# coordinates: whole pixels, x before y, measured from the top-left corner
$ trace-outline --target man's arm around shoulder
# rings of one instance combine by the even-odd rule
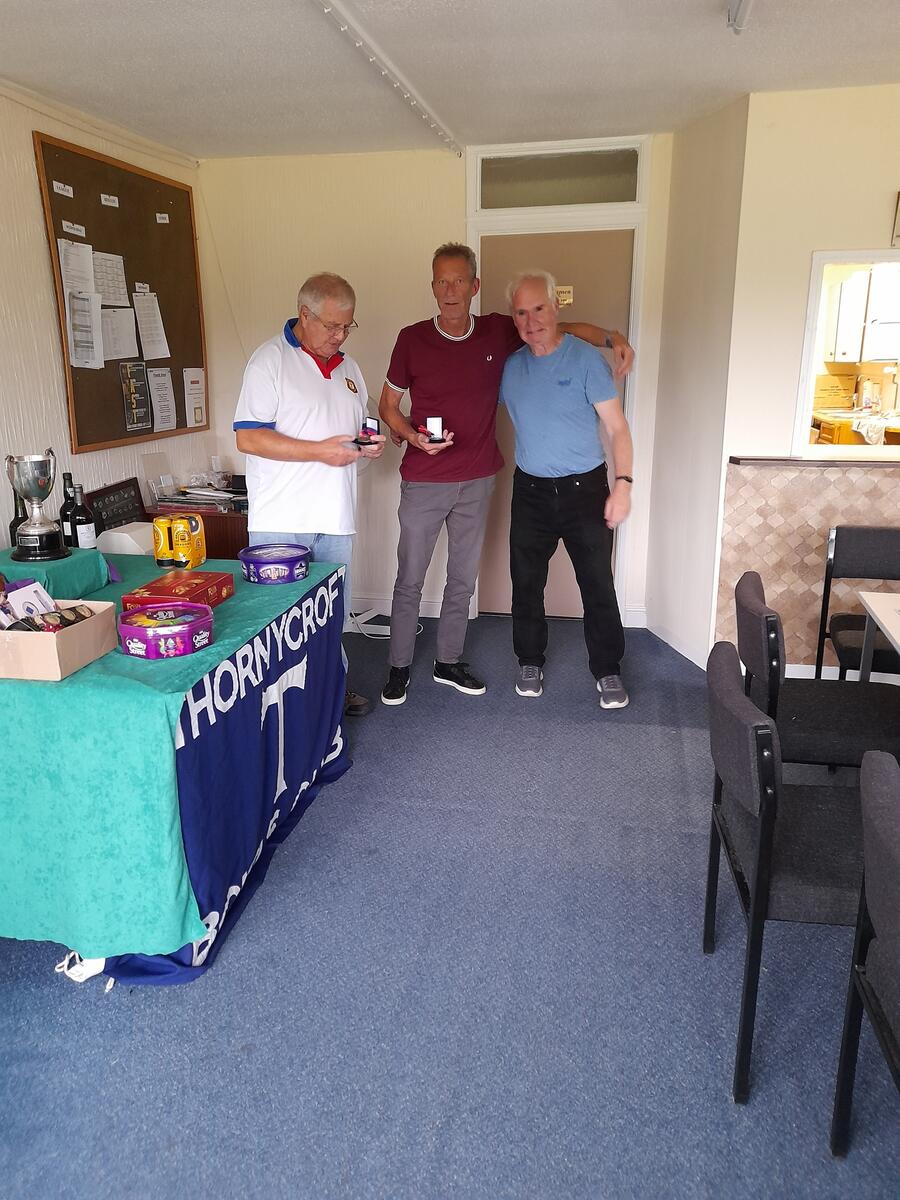
[[[559,322],[558,328],[563,332],[568,333],[596,347],[609,349],[613,351],[615,377],[621,377],[630,372],[634,359],[634,351],[624,336],[616,330],[608,330],[586,322]]]

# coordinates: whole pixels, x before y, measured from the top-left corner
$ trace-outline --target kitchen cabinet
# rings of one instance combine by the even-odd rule
[[[837,285],[837,301],[833,340],[829,337],[824,356],[827,361],[859,362],[861,358],[863,336],[870,283],[870,271],[857,271]]]
[[[872,267],[862,347],[862,361],[896,361],[900,356],[900,263],[881,263]]]

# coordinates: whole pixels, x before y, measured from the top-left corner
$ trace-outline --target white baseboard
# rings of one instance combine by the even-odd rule
[[[623,613],[623,623],[626,628],[647,628],[647,614],[645,606],[627,606]]]
[[[391,611],[392,595],[372,596],[353,595],[353,612],[361,612],[372,609],[388,617]],[[645,606],[630,606],[623,611],[623,623],[627,628],[647,628],[647,615]],[[431,599],[423,599],[420,606],[420,616],[427,618],[436,618],[440,615],[441,598]],[[479,614],[470,610],[470,620],[476,618]]]
[[[810,664],[803,665],[787,665],[785,669],[786,678],[815,678],[815,666]],[[896,676],[874,672],[871,672],[870,682],[879,682],[896,684]],[[834,666],[822,666],[822,679],[838,679],[838,668]],[[857,681],[859,672],[850,670],[847,675],[847,681]]]
[[[355,594],[353,598],[352,612],[361,612],[373,609],[387,618],[390,614],[392,602],[392,595],[371,596]],[[440,612],[441,603],[440,599],[429,600],[423,599],[420,606],[420,615],[427,618],[438,617]]]

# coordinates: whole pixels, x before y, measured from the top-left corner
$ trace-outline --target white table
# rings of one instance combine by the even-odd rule
[[[859,682],[867,682],[870,676],[874,649],[876,629],[880,628],[897,652],[900,653],[900,594],[892,592],[868,592],[860,591],[858,596],[866,611],[866,621],[861,656]]]

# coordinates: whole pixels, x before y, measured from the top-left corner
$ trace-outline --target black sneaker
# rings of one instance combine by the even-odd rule
[[[486,687],[484,683],[469,672],[467,663],[463,662],[451,663],[434,662],[433,681],[454,687],[459,691],[469,695],[480,695],[485,693]]]
[[[359,717],[370,713],[371,705],[368,699],[348,689],[345,691],[344,714],[351,717]]]
[[[407,691],[409,683],[410,671],[408,667],[391,667],[388,679],[381,695],[382,702],[387,705],[399,705],[404,703],[407,697]]]

